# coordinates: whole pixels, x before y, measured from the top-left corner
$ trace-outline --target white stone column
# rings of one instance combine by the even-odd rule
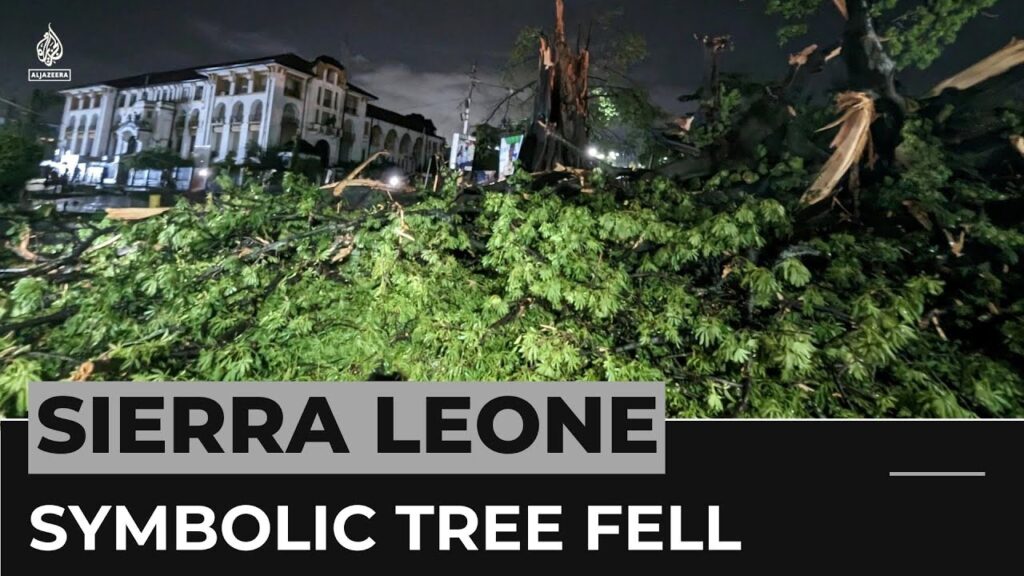
[[[72,97],[69,95],[65,95],[65,103],[60,130],[58,137],[60,142],[60,147],[64,150],[70,150],[70,138],[66,138],[67,129],[70,125],[72,120],[70,115],[71,101]]]
[[[211,82],[207,81],[203,94],[204,98],[203,104],[206,110],[201,116],[197,136],[198,145],[205,146],[210,146],[212,143],[212,130],[211,126],[212,122],[213,109],[216,98],[215,94],[216,90],[216,79]]]
[[[105,155],[108,149],[110,132],[112,128],[111,123],[115,110],[117,95],[116,91],[107,90],[102,95],[100,99],[100,112],[96,130],[95,141],[93,151],[93,156],[101,156]]]
[[[280,145],[280,127],[285,99],[283,90],[284,86],[284,80],[275,69],[268,73],[268,88],[264,112],[262,144],[265,148]]]
[[[245,162],[248,143],[249,125],[248,117],[246,116],[242,123],[239,126],[240,131],[238,148],[237,153],[237,161],[241,163]]]
[[[215,161],[221,162],[226,160],[230,143],[230,124],[226,121],[221,129],[220,140]],[[213,129],[211,129],[211,138],[213,138]]]
[[[72,129],[72,136],[68,148],[69,153],[77,154],[79,147],[79,116],[75,115],[72,119],[70,125]]]
[[[186,110],[184,129],[179,154],[183,159],[187,159],[189,156],[192,139],[190,123],[191,110]]]

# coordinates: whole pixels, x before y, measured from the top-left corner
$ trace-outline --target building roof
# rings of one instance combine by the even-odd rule
[[[239,60],[166,71],[142,74],[75,86],[69,90],[91,86],[103,85],[121,89],[158,85],[201,80],[206,79],[200,71],[267,63],[277,63],[307,74],[312,74],[316,62],[323,62],[345,70],[344,66],[333,57],[322,55],[318,57],[313,61],[309,61],[293,53],[287,53],[258,58]],[[350,83],[348,88],[367,97],[372,100],[378,100],[377,96],[362,88]]]
[[[285,53],[270,56],[225,62],[167,71],[143,74],[76,86],[71,89],[102,85],[120,89],[133,88],[202,80],[206,78],[202,72],[212,70],[259,64],[276,63],[307,74],[313,74],[316,62],[323,62],[345,70],[344,66],[335,58],[325,55],[319,56],[312,62],[293,53]],[[368,105],[367,116],[418,132],[424,132],[432,136],[436,135],[436,128],[432,121],[419,114],[404,115],[372,105]],[[347,88],[372,100],[379,100],[377,96],[354,84],[348,83]]]
[[[379,98],[373,94],[358,86],[349,82],[347,85],[349,89],[353,91],[361,94],[367,97],[371,100],[379,100]]]
[[[436,128],[432,121],[419,114],[414,114],[402,115],[396,112],[372,105],[367,105],[367,116],[378,120],[406,128],[416,132],[423,132],[431,136],[436,136]]]
[[[205,77],[197,73],[195,68],[187,68],[178,70],[150,73],[116,79],[93,84],[92,85],[100,84],[119,89],[155,85],[167,84],[205,79]]]
[[[323,62],[341,69],[344,70],[345,66],[339,61],[333,57],[328,55],[319,55],[313,62]]]
[[[75,86],[71,89],[102,85],[120,89],[132,88],[200,80],[206,79],[202,71],[258,64],[276,63],[307,74],[312,74],[315,63],[307,60],[293,53],[285,53],[276,55],[217,63],[166,71],[147,73]],[[343,69],[345,68],[335,59],[325,56],[320,56],[316,61],[323,61]]]
[[[272,63],[276,63],[307,74],[312,74],[315,65],[315,61],[309,61],[293,53],[285,53],[281,54],[251,59],[240,60],[211,65],[199,66],[194,70],[207,70],[223,68],[229,68],[247,65],[251,65]],[[335,59],[332,63],[342,68]],[[321,57],[318,60],[325,58]]]

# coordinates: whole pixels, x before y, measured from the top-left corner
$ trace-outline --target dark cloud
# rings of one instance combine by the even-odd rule
[[[457,106],[468,89],[468,72],[475,61],[487,82],[500,85],[500,70],[519,31],[527,25],[551,26],[554,0],[485,1],[481,0],[247,0],[215,2],[211,0],[107,0],[88,2],[78,0],[3,0],[0,15],[0,96],[25,97],[34,86],[26,82],[26,69],[37,65],[33,48],[51,21],[67,48],[62,65],[72,68],[76,84],[139,73],[288,51],[311,57],[324,53],[336,55],[351,69],[353,80],[383,98],[381,104],[403,112],[418,112],[433,118],[445,134],[459,125]],[[616,30],[641,32],[649,44],[649,58],[631,74],[636,81],[648,88],[657,103],[677,109],[676,97],[698,85],[703,66],[694,34],[732,34],[737,48],[726,60],[729,70],[774,79],[785,71],[787,54],[804,46],[779,47],[775,35],[780,21],[764,16],[764,0],[567,0],[569,29],[575,31],[603,13],[622,7]],[[1023,34],[1024,1],[1004,0],[964,29],[959,44],[927,72],[910,71],[904,78],[914,87],[922,87],[960,69],[1005,44],[1013,34]],[[842,20],[827,8],[812,24],[811,41],[830,42],[840,37]],[[482,119],[504,95],[503,89],[481,86],[473,120]]]
[[[189,24],[204,44],[217,46],[221,49],[232,52],[239,58],[249,57],[258,54],[271,55],[298,51],[298,47],[292,42],[261,33],[251,31],[234,29],[208,21],[200,20],[189,21]]]

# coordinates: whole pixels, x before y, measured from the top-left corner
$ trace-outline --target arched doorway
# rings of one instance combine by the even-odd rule
[[[316,154],[320,157],[322,165],[325,169],[330,166],[330,157],[331,149],[329,143],[324,140],[319,140],[314,147]]]

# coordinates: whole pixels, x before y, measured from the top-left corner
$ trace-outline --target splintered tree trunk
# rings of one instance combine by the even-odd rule
[[[871,0],[846,0],[848,19],[844,36],[843,56],[847,66],[851,89],[868,92],[874,97],[879,118],[872,126],[874,149],[883,164],[889,164],[894,158],[896,148],[899,143],[907,106],[905,98],[900,94],[896,85],[896,65],[887,53],[875,29],[870,12]]]
[[[878,96],[887,100],[901,109],[905,109],[905,100],[899,93],[895,84],[896,65],[884,50],[882,42],[875,29],[870,13],[870,0],[848,0],[846,4],[848,12],[848,19],[844,37],[843,52],[852,87],[857,90],[871,90]]]
[[[556,0],[556,24],[554,36],[551,40],[542,35],[540,42],[539,77],[532,123],[525,140],[522,155],[524,165],[533,172],[551,171],[558,164],[568,167],[582,167],[586,165],[588,101],[589,51],[585,48],[571,49],[566,39],[564,15],[564,0]]]

